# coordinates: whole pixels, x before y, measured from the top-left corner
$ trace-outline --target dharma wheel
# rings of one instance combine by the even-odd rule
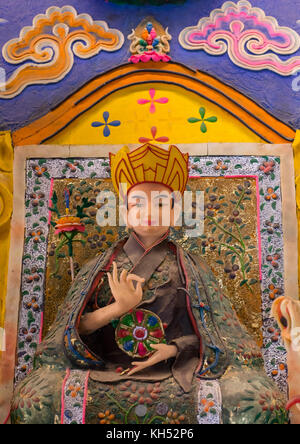
[[[166,342],[163,325],[159,317],[151,311],[140,309],[138,310],[134,310],[122,316],[115,331],[115,338],[117,343],[121,350],[122,350],[129,355],[136,358],[143,358],[151,354],[155,351],[150,345]]]

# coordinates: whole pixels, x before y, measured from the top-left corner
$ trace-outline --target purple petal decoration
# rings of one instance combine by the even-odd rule
[[[105,111],[103,114],[103,117],[106,124],[109,118],[109,112]]]
[[[93,127],[100,127],[106,124],[99,122],[94,122],[90,125]]]
[[[108,126],[106,125],[103,131],[104,138],[105,137],[109,137],[110,135],[110,130]]]
[[[110,122],[108,125],[116,127],[121,125],[121,122],[117,120]]]

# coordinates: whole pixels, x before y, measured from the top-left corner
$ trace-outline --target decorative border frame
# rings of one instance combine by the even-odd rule
[[[60,424],[85,424],[85,415],[87,402],[88,392],[88,387],[89,371],[75,370],[66,369],[65,377],[63,381],[61,393],[61,413]],[[72,391],[70,390],[70,386],[76,387],[74,393],[75,397],[72,396]]]
[[[297,230],[296,203],[293,170],[293,153],[291,145],[237,144],[178,144],[179,148],[184,152],[188,152],[192,158],[192,163],[195,167],[191,176],[216,176],[225,174],[212,169],[217,159],[228,156],[235,161],[226,169],[226,175],[254,175],[259,176],[262,191],[272,184],[280,188],[282,200],[282,207],[279,199],[277,203],[277,211],[281,209],[283,232],[283,237],[277,239],[276,248],[286,247],[283,254],[284,280],[283,284],[286,294],[298,300],[297,253]],[[19,306],[22,284],[22,270],[26,245],[24,241],[24,224],[26,213],[26,196],[24,192],[24,188],[26,181],[26,170],[32,159],[55,159],[76,158],[101,161],[105,161],[109,152],[117,152],[122,146],[104,146],[40,146],[18,147],[15,150],[14,183],[14,211],[12,221],[12,236],[8,280],[8,288],[6,305],[7,309],[5,327],[9,341],[6,352],[0,365],[5,374],[5,383],[1,387],[0,404],[5,407],[0,413],[0,420],[7,415],[15,375],[17,380],[21,379],[21,374],[15,371],[15,357],[19,327],[18,320],[19,315],[15,308]],[[264,354],[267,373],[270,375],[274,366],[274,358],[277,363],[285,360],[285,349],[270,341],[269,325],[275,323],[268,316],[271,301],[263,298],[264,336]],[[264,160],[264,156],[276,159],[276,169],[278,174],[272,177],[259,170],[256,157]],[[243,156],[251,156],[253,169],[245,171],[241,163],[237,163]],[[267,287],[271,277],[262,270],[262,289]],[[265,207],[260,205],[260,215],[261,223],[265,216],[270,214]],[[276,381],[283,387],[286,380],[286,374],[280,374]],[[42,222],[47,226],[48,222],[46,206]],[[263,265],[268,251],[263,251],[262,255]],[[40,339],[40,332],[36,330],[37,343]],[[22,318],[22,306],[20,306],[20,321]],[[47,174],[43,178],[51,183]],[[102,170],[102,177],[109,177],[107,171],[105,176]],[[135,148],[140,145],[131,145],[131,149]],[[271,209],[276,215],[276,208]],[[262,237],[266,234],[261,232]]]

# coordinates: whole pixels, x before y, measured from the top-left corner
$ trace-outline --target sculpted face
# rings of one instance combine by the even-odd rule
[[[146,236],[159,237],[164,235],[168,230],[170,226],[174,226],[175,222],[178,217],[179,206],[178,203],[178,196],[176,198],[169,188],[161,184],[153,183],[143,183],[135,186],[128,192],[127,219],[127,226],[135,231],[141,238]]]

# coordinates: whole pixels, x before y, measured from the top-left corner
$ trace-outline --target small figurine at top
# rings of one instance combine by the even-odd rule
[[[135,30],[128,36],[128,39],[133,41],[130,48],[132,54],[128,61],[133,63],[153,61],[156,62],[168,62],[172,59],[166,54],[170,51],[170,47],[168,42],[171,38],[168,32],[168,28],[164,31],[154,27],[152,22],[148,21],[144,28],[139,27]]]

